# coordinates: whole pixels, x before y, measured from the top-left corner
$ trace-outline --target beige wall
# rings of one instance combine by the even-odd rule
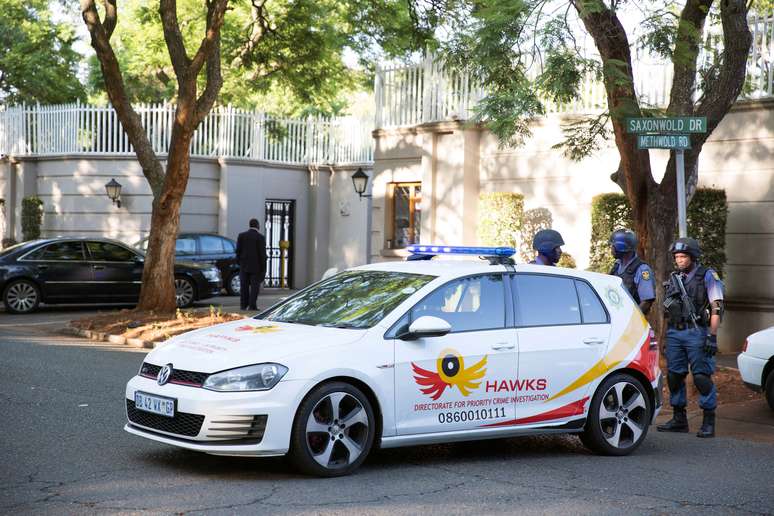
[[[590,210],[592,197],[600,193],[621,191],[609,178],[618,167],[618,153],[611,140],[591,157],[575,163],[552,147],[563,139],[561,128],[562,116],[556,115],[540,119],[532,125],[533,135],[520,147],[502,149],[491,132],[467,128],[459,123],[442,123],[401,129],[376,131],[372,261],[398,259],[404,253],[384,250],[389,219],[387,184],[396,181],[423,181],[422,243],[476,244],[477,200],[479,192],[514,192],[524,194],[525,209],[544,207],[552,212],[555,228],[562,233],[567,245],[563,248],[574,257],[581,268],[589,266]],[[721,347],[738,348],[749,333],[774,324],[774,101],[738,104],[725,118],[705,145],[700,160],[700,185],[726,188],[729,204],[726,251],[728,258],[725,274],[729,310],[721,334]],[[659,181],[669,155],[669,151],[651,151],[652,166]]]

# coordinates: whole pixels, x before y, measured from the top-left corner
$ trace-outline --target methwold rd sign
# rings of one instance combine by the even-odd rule
[[[691,141],[689,135],[679,134],[675,135],[665,134],[658,135],[644,134],[637,134],[637,145],[638,149],[691,149]]]
[[[662,134],[667,133],[707,133],[707,117],[670,117],[668,118],[626,118],[626,132],[635,134],[654,133]]]

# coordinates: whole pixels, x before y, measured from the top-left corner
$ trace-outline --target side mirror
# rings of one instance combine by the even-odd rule
[[[448,322],[440,318],[431,316],[422,316],[415,321],[409,326],[408,331],[398,336],[402,340],[413,340],[421,338],[436,337],[442,336],[447,334],[451,331],[451,327]]]
[[[144,257],[143,257],[139,255],[135,255],[133,261],[136,263],[140,264],[144,263]]]

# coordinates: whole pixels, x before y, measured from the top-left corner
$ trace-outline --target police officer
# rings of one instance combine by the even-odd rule
[[[672,419],[657,427],[658,431],[689,432],[686,411],[686,395],[685,378],[690,368],[695,385],[700,394],[699,405],[703,410],[703,422],[697,436],[707,438],[715,435],[715,411],[717,403],[717,391],[711,377],[715,369],[714,355],[717,351],[717,332],[723,313],[723,285],[717,273],[699,264],[700,250],[698,242],[691,238],[679,238],[670,248],[678,270],[672,273],[675,277],[665,284],[666,289],[664,305],[668,320],[666,352],[668,371],[668,384],[670,392],[670,403],[675,411]],[[682,297],[677,277],[682,280],[687,298],[691,300],[694,310],[693,315],[688,304]],[[692,315],[697,317],[695,324]]]
[[[610,238],[611,249],[616,260],[609,274],[621,277],[624,285],[638,305],[643,313],[647,315],[655,298],[655,281],[650,266],[642,261],[636,253],[638,241],[635,233],[627,229],[620,229],[613,232]]]
[[[561,257],[562,253],[561,246],[565,244],[561,235],[558,231],[551,229],[545,229],[537,232],[533,239],[533,249],[537,251],[537,256],[529,263],[534,264],[551,266],[555,266]]]

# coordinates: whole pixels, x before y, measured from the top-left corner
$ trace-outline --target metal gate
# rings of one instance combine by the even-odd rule
[[[265,201],[265,226],[267,246],[267,271],[264,283],[266,287],[283,288],[293,288],[294,240],[294,216],[295,200],[270,200]]]

